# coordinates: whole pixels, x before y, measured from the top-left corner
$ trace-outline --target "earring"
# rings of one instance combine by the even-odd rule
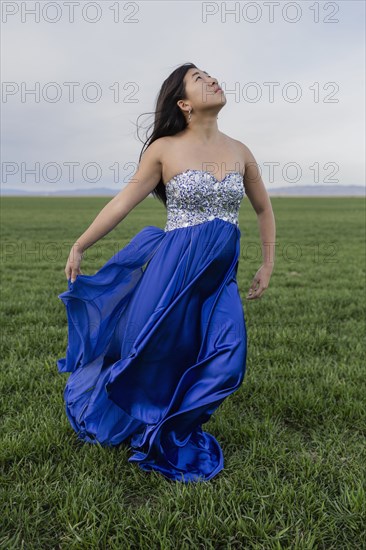
[[[192,108],[189,112],[188,120],[188,124],[191,120],[191,116]]]

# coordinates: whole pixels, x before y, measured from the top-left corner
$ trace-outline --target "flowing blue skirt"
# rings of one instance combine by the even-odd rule
[[[68,279],[68,290],[58,296],[65,305],[68,325],[68,340],[66,356],[57,361],[58,372],[71,372],[64,393],[67,418],[79,438],[89,443],[114,446],[126,441],[133,452],[128,461],[137,462],[142,471],[156,470],[168,479],[184,482],[210,480],[224,468],[223,451],[214,436],[202,430],[202,426],[227,396],[236,391],[243,381],[246,368],[247,337],[244,314],[236,279],[240,250],[240,228],[220,217],[203,223],[167,231],[155,226],[146,226],[93,275],[78,275],[73,284]]]

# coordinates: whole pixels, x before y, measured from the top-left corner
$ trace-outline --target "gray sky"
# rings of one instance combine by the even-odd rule
[[[365,139],[364,17],[365,5],[363,1],[319,2],[268,2],[274,6],[273,18],[266,2],[251,2],[251,7],[245,12],[248,2],[151,1],[141,2],[113,2],[75,2],[73,23],[67,2],[39,2],[39,22],[35,22],[35,16],[24,11],[35,9],[36,2],[2,2],[2,154],[2,187],[49,191],[60,189],[110,187],[118,191],[132,178],[143,143],[137,139],[135,124],[139,115],[153,110],[162,82],[181,63],[192,62],[218,79],[227,96],[227,103],[219,114],[219,129],[250,147],[261,168],[266,187],[331,183],[365,185],[364,157]],[[77,83],[74,102],[70,101],[68,82]],[[36,101],[34,94],[22,95],[22,89],[33,90],[38,86],[40,94]],[[78,162],[72,182],[67,163]],[[145,126],[153,120],[151,115],[143,115],[138,121]],[[101,97],[96,101],[86,101],[95,97],[96,88],[89,83],[97,83]],[[111,87],[115,90],[119,87],[120,97],[116,100]],[[33,172],[35,163],[40,163],[36,178]],[[93,166],[87,168],[89,162],[99,166],[99,175]],[[52,166],[47,170],[47,163],[57,163],[58,171]],[[141,127],[140,136],[145,139],[145,131]],[[61,97],[53,102],[57,90]],[[227,13],[236,7],[236,15]],[[275,89],[271,99],[271,84]],[[298,101],[291,101],[299,93]],[[250,101],[257,94],[257,101]]]

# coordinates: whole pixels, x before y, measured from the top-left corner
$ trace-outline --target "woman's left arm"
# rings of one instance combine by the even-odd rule
[[[274,214],[269,196],[265,187],[261,176],[260,169],[252,153],[248,147],[243,144],[244,149],[245,167],[244,182],[245,192],[257,215],[259,229],[261,241],[262,251],[263,263],[254,276],[248,293],[246,297],[248,300],[260,298],[268,287],[274,265],[275,255],[275,243],[276,231]]]

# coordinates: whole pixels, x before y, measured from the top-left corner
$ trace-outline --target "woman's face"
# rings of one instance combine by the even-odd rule
[[[226,98],[224,93],[221,89],[216,78],[212,77],[205,71],[195,68],[193,68],[188,70],[184,78],[187,98],[190,102],[193,108],[201,108],[205,106],[210,107],[214,105],[224,105],[226,102]]]

